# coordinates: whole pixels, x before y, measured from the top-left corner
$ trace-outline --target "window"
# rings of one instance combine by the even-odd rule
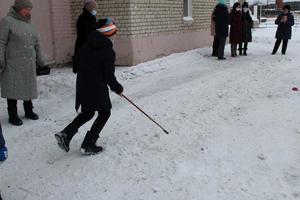
[[[189,23],[193,22],[192,13],[192,0],[183,0],[183,20],[186,22],[191,22]]]

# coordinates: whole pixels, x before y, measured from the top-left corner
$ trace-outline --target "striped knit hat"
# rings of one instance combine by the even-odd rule
[[[109,18],[103,18],[98,20],[96,29],[101,33],[106,36],[109,37],[113,36],[117,31],[117,27],[113,20]]]

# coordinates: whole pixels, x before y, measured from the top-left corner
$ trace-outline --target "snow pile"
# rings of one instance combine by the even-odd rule
[[[74,110],[75,78],[70,69],[56,69],[51,76],[39,78],[40,98],[35,102],[36,110],[40,115],[41,120],[37,122],[24,120],[24,126],[17,128],[7,125],[6,104],[4,100],[0,101],[0,117],[9,148],[9,159],[0,169],[0,186],[5,200],[61,200],[65,199],[80,200],[196,200],[235,200],[300,199],[300,193],[300,119],[299,92],[291,89],[300,86],[300,60],[299,53],[300,47],[299,32],[295,32],[294,38],[289,45],[287,55],[271,56],[276,28],[258,29],[254,34],[254,42],[249,45],[249,57],[229,58],[230,46],[226,48],[228,60],[222,62],[210,57],[211,50],[207,48],[176,54],[131,68],[118,68],[117,75],[124,86],[127,95],[170,131],[170,135],[166,135],[125,101],[112,93],[113,107],[112,116],[102,133],[100,142],[105,148],[105,152],[97,156],[82,157],[78,151],[84,135],[89,128],[91,122],[82,128],[71,144],[71,150],[67,155],[57,147],[53,135],[70,122],[76,114]],[[24,115],[19,102],[20,116]]]

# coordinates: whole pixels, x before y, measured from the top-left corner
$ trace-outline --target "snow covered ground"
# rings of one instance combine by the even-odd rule
[[[91,123],[83,127],[71,143],[71,150],[67,155],[59,149],[53,135],[64,128],[76,115],[74,108],[75,78],[70,69],[56,69],[49,77],[39,77],[39,99],[35,101],[36,109],[42,120],[35,122],[24,119],[24,125],[18,128],[8,125],[5,100],[0,100],[0,117],[9,150],[9,160],[0,167],[0,186],[4,200],[232,200],[271,200],[300,199],[300,124],[300,92],[291,91],[293,87],[300,87],[300,30],[293,31],[293,39],[289,44],[287,55],[270,55],[274,42],[275,28],[266,28],[254,30],[254,41],[249,48],[249,57],[229,58],[229,46],[226,47],[227,61],[220,61],[210,57],[211,49],[205,48],[177,54],[142,64],[132,68],[118,68],[117,75],[125,88],[125,93],[170,131],[170,135],[165,134],[124,100],[112,93],[113,108],[112,115],[102,134],[100,142],[105,148],[105,152],[97,156],[85,157],[80,155],[79,148],[83,138]],[[24,115],[21,102],[19,103],[20,115]]]

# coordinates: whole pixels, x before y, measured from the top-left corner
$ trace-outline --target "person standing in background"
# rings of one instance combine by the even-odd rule
[[[79,17],[76,24],[77,35],[73,59],[73,72],[77,74],[78,66],[78,60],[79,56],[78,55],[79,51],[83,45],[84,45],[87,40],[90,33],[96,30],[96,20],[97,10],[96,12],[97,5],[95,0],[84,0],[83,3],[83,9],[82,13]]]
[[[14,6],[12,6],[7,16],[3,18],[0,24],[0,61],[1,83],[1,96],[7,99],[8,108],[9,122],[13,125],[19,126],[23,124],[22,120],[19,117],[17,111],[17,100],[23,100],[24,102],[25,117],[32,120],[38,120],[39,116],[33,112],[33,107],[32,100],[37,98],[37,85],[36,72],[37,66],[44,67],[45,63],[41,50],[38,33],[35,27],[31,22],[31,12],[33,5],[30,0],[15,0]]]
[[[247,55],[248,43],[251,42],[252,42],[252,35],[253,21],[251,15],[250,16],[249,6],[247,2],[244,2],[242,6],[242,42],[240,42],[239,47],[239,54],[242,55]]]
[[[218,51],[218,59],[221,60],[225,60],[224,53],[225,48],[226,40],[228,36],[229,24],[229,17],[228,8],[226,4],[226,0],[219,0],[219,2],[215,9],[214,14],[213,13],[215,24],[216,36],[218,40],[219,44]]]
[[[215,7],[214,9],[211,16],[211,36],[213,36],[214,37],[213,42],[213,48],[212,55],[213,57],[217,57],[218,55],[219,42],[217,37],[216,36],[216,27],[215,27],[216,25],[214,19],[215,21],[214,11],[215,13]]]
[[[276,54],[279,47],[281,43],[281,41],[283,41],[282,50],[282,54],[285,55],[286,53],[287,48],[288,44],[288,40],[290,40],[292,35],[292,27],[294,24],[294,17],[292,13],[290,12],[291,8],[288,4],[283,7],[283,11],[284,12],[280,13],[275,22],[278,26],[276,34],[276,40],[277,38],[272,54],[274,55]]]
[[[242,20],[241,7],[240,3],[236,2],[234,5],[232,10],[230,14],[230,37],[231,51],[231,55],[232,57],[236,57],[237,55],[237,48],[238,44],[242,41]]]

